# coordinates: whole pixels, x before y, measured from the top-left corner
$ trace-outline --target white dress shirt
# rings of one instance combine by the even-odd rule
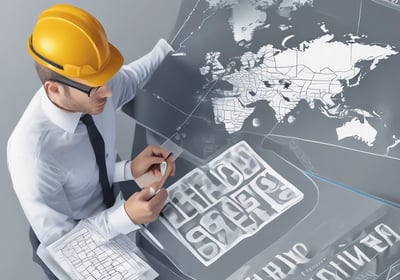
[[[78,220],[88,219],[104,237],[110,239],[119,234],[126,234],[138,228],[130,219],[125,211],[122,196],[118,196],[113,207],[106,209],[103,203],[103,198],[95,156],[89,140],[86,127],[80,120],[82,114],[64,111],[53,104],[49,99],[42,86],[34,96],[9,139],[7,149],[8,166],[15,191],[26,216],[40,242],[45,246],[50,244],[72,229],[76,224]],[[132,179],[129,161],[116,162],[116,127],[115,112],[134,97],[138,88],[142,87],[172,48],[165,40],[161,39],[151,51],[141,58],[123,67],[108,83],[113,95],[108,99],[103,112],[98,115],[93,116],[96,126],[104,138],[107,170],[110,183]]]

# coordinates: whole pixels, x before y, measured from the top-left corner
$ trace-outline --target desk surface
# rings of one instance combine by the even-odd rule
[[[399,144],[400,118],[397,107],[400,102],[397,86],[400,42],[394,37],[400,24],[399,10],[370,1],[285,1],[273,4],[267,1],[230,2],[229,1],[184,1],[175,29],[170,40],[176,52],[167,58],[140,94],[123,109],[147,130],[140,143],[161,145],[167,138],[185,150],[177,161],[177,177],[167,183],[173,190],[181,188],[166,215],[172,215],[170,226],[162,218],[149,227],[166,249],[165,253],[181,269],[196,279],[252,279],[313,277],[320,279],[339,273],[344,278],[375,274],[374,279],[391,278],[400,254],[399,241],[400,229],[395,217],[399,214],[400,196],[397,186],[400,154]],[[210,163],[243,140],[268,164],[286,181],[299,190],[302,196],[273,221],[254,232],[244,226],[237,228],[231,224],[241,218],[257,224],[246,207],[230,208],[221,202],[224,226],[210,220],[219,201],[213,200],[201,209],[201,199],[192,202],[192,208],[178,201],[191,202],[186,198],[207,197],[200,189],[213,184],[203,178],[200,182],[187,179],[198,170],[202,170],[210,180],[218,172],[209,167]],[[240,191],[225,194],[230,198],[240,200],[254,211],[261,203],[256,194],[247,197],[255,183],[243,180]],[[225,162],[225,176],[226,182],[247,171]],[[364,258],[358,265],[346,262],[349,255]],[[382,244],[381,250],[370,242],[375,238]],[[188,184],[199,188],[185,188]],[[186,220],[195,221],[189,226]]]

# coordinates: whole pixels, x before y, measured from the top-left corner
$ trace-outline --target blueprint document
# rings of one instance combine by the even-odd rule
[[[98,280],[104,280],[108,279],[117,280],[153,279],[159,275],[143,260],[135,253],[136,247],[132,240],[124,235],[119,235],[111,240],[107,240],[92,228],[90,224],[85,222],[81,222],[70,232],[47,248],[50,254],[59,266],[71,279]]]

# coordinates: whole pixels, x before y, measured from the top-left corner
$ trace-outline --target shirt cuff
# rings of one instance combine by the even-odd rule
[[[131,180],[135,180],[135,179],[132,174],[131,167],[131,161],[127,161],[125,164],[125,169],[124,173],[125,177],[125,181]]]
[[[156,47],[158,47],[162,50],[165,55],[167,55],[169,53],[174,51],[174,50],[170,44],[164,39],[163,38],[161,39],[157,42]]]
[[[141,226],[133,223],[133,222],[129,217],[125,210],[124,203],[121,204],[121,205],[109,212],[108,217],[109,217],[108,221],[112,228],[117,232],[121,234],[125,234],[125,235],[135,230],[137,230],[141,228]]]
[[[134,178],[131,172],[130,163],[132,161],[128,160],[123,161],[117,162],[115,164],[114,174],[114,178],[113,182],[119,182],[131,180],[134,180]]]

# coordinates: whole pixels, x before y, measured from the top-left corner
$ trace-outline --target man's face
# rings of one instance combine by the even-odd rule
[[[108,98],[112,95],[110,88],[105,85],[95,89],[89,96],[81,91],[74,88],[69,87],[66,94],[63,99],[64,110],[65,109],[69,111],[86,113],[91,115],[95,115],[99,114],[103,111]]]
[[[106,85],[96,88],[91,91],[90,95],[75,88],[69,86],[63,85],[57,82],[49,82],[54,84],[49,85],[49,89],[47,90],[49,97],[53,103],[62,109],[67,111],[76,112],[80,112],[88,114],[95,115],[99,114],[103,111],[106,104],[107,100],[112,94],[110,88]]]

